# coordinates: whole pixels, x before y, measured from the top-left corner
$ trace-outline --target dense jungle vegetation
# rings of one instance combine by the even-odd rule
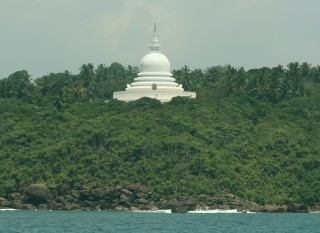
[[[0,197],[13,192],[31,183],[44,182],[59,186],[67,186],[72,188],[97,187],[110,188],[120,184],[124,185],[138,183],[145,185],[156,195],[167,196],[185,196],[226,192],[263,204],[296,202],[309,204],[320,203],[320,66],[311,66],[310,64],[293,62],[286,67],[281,67],[252,69],[247,71],[243,68],[235,68],[230,65],[191,70],[186,65],[178,70],[173,70],[174,77],[186,90],[197,91],[197,99],[177,97],[168,103],[162,104],[154,99],[145,98],[127,103],[112,99],[112,92],[125,89],[127,83],[131,83],[138,72],[138,68],[114,63],[109,66],[84,64],[77,75],[69,72],[54,73],[32,80],[27,71],[18,71],[0,81]]]

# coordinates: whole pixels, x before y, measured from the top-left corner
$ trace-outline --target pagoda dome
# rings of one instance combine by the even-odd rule
[[[148,72],[157,72],[170,73],[170,63],[168,59],[165,55],[160,52],[155,52],[151,51],[151,52],[145,55],[141,60],[140,67],[140,71],[141,73]]]
[[[127,88],[123,91],[114,92],[113,98],[126,101],[130,101],[138,99],[144,97],[154,98],[159,100],[162,102],[166,102],[170,101],[174,97],[179,96],[183,96],[192,98],[196,98],[196,93],[192,92],[184,91],[182,85],[175,82],[175,79],[170,71],[170,63],[168,59],[160,50],[160,46],[156,30],[156,24],[154,24],[154,33],[149,52],[141,59],[140,66],[140,71],[134,79],[134,82],[130,84],[127,84]]]

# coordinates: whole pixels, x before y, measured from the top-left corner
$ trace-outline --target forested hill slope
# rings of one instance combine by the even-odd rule
[[[294,202],[310,204],[320,201],[320,107],[317,82],[310,79],[304,79],[299,88],[309,88],[308,95],[302,94],[273,101],[253,95],[245,86],[242,91],[239,87],[230,94],[228,88],[224,89],[224,81],[207,81],[191,82],[193,75],[189,72],[189,85],[198,91],[199,99],[174,98],[170,103],[161,104],[157,100],[145,98],[129,103],[114,100],[104,101],[105,98],[87,94],[90,87],[77,86],[86,90],[82,100],[76,92],[59,97],[59,89],[52,84],[46,95],[39,85],[41,78],[30,86],[30,96],[3,96],[0,100],[0,170],[0,197],[33,183],[43,182],[59,186],[67,185],[73,188],[96,187],[112,188],[119,184],[126,185],[140,183],[153,191],[154,195],[169,196],[186,196],[227,192],[262,204]],[[244,73],[249,81],[252,74],[248,71]],[[10,76],[1,83],[12,81]],[[116,82],[110,78],[107,82]],[[208,82],[209,86],[202,83]]]
[[[212,193],[225,191],[260,202],[282,202],[288,200],[307,202],[319,201],[320,185],[319,153],[320,147],[320,104],[316,98],[301,98],[287,101],[276,106],[254,100],[246,95],[209,101],[187,100],[177,98],[171,103],[162,105],[155,100],[144,99],[127,104],[116,101],[105,103],[79,103],[68,106],[63,112],[53,111],[50,107],[38,108],[31,104],[27,104],[12,100],[1,101],[1,177],[0,182],[2,193],[36,182],[46,182],[54,184],[68,184],[74,187],[87,186],[91,187],[112,186],[119,184],[142,183],[162,195],[189,195],[203,193]]]

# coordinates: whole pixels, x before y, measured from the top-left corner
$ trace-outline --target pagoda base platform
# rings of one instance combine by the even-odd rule
[[[169,102],[174,97],[178,96],[185,97],[196,98],[196,93],[194,92],[180,91],[165,91],[155,90],[151,90],[149,91],[124,91],[114,92],[113,94],[113,98],[116,99],[128,102],[133,101],[139,99],[143,97],[147,97],[157,99],[162,103]]]

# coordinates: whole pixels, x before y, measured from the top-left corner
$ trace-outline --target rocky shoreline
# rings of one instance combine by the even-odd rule
[[[306,213],[320,210],[320,205],[310,206],[302,204],[291,203],[287,205],[266,205],[262,206],[250,201],[244,200],[232,194],[203,195],[188,197],[181,197],[169,198],[157,197],[140,184],[132,185],[125,187],[119,186],[112,190],[96,189],[89,189],[77,190],[66,188],[58,188],[45,184],[32,184],[19,192],[11,193],[5,198],[0,196],[0,209],[4,209],[9,208],[27,210],[114,210],[118,211],[133,210],[152,210],[171,209],[173,213],[185,213],[189,211],[200,209],[212,210],[216,209],[225,210],[229,210],[236,209],[240,212],[265,212],[276,213],[293,212]]]

